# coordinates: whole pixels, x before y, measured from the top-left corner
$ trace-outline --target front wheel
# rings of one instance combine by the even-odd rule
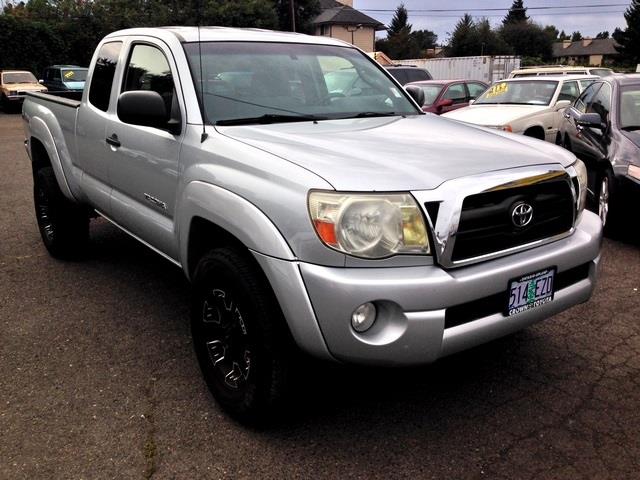
[[[610,190],[611,184],[610,176],[606,170],[600,176],[598,180],[597,205],[597,212],[601,220],[603,227],[606,227],[609,215]]]
[[[191,328],[196,354],[204,377],[213,396],[222,407],[238,420],[250,423],[262,422],[277,409],[284,397],[287,385],[292,348],[285,322],[275,297],[261,271],[248,255],[236,248],[219,248],[211,251],[199,261],[194,276],[194,291],[191,309]]]

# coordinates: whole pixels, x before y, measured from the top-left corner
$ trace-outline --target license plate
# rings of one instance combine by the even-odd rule
[[[507,316],[515,315],[550,302],[553,300],[554,292],[554,280],[556,268],[549,268],[542,271],[532,273],[510,281],[508,290],[509,296],[508,307],[506,311]]]

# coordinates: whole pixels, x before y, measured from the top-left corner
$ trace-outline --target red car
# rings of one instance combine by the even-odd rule
[[[488,84],[475,80],[429,80],[409,83],[405,87],[411,85],[419,87],[423,90],[425,97],[425,101],[422,107],[423,111],[437,114],[439,115],[446,112],[467,106],[470,100],[474,100],[479,96],[488,88]]]

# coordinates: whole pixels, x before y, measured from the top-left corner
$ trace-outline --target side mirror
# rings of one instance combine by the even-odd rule
[[[407,92],[414,100],[421,108],[424,104],[425,98],[424,91],[420,87],[413,85],[409,85],[404,88]]]
[[[471,98],[468,103],[468,105],[472,105],[476,100],[476,98]]]
[[[40,84],[44,84],[44,80],[43,79],[39,79],[38,82]]]
[[[135,90],[124,92],[118,97],[117,111],[118,117],[122,122],[136,125],[160,128],[167,128],[169,119],[164,101],[158,92],[152,91]]]
[[[556,102],[555,107],[555,111],[558,111],[563,110],[571,105],[571,101],[569,100],[560,100]]]
[[[437,105],[438,108],[442,108],[452,106],[454,103],[453,99],[443,99],[439,101]]]
[[[604,130],[604,126],[601,118],[599,114],[595,113],[582,113],[575,118],[576,125],[585,128],[593,128],[597,129]]]

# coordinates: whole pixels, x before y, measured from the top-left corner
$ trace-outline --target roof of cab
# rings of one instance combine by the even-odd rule
[[[316,44],[353,47],[349,43],[328,37],[320,36],[313,36],[297,33],[250,28],[237,28],[210,26],[197,27],[170,26],[155,28],[138,28],[122,30],[111,33],[104,38],[110,38],[122,36],[148,36],[162,38],[169,34],[174,35],[180,42],[187,43],[201,41],[205,42],[226,41],[272,42]]]
[[[504,79],[495,83],[506,82],[513,82],[536,81],[547,81],[551,80],[556,81],[582,80],[600,80],[601,77],[594,75],[564,75],[561,74],[557,75],[552,75],[530,76]]]

